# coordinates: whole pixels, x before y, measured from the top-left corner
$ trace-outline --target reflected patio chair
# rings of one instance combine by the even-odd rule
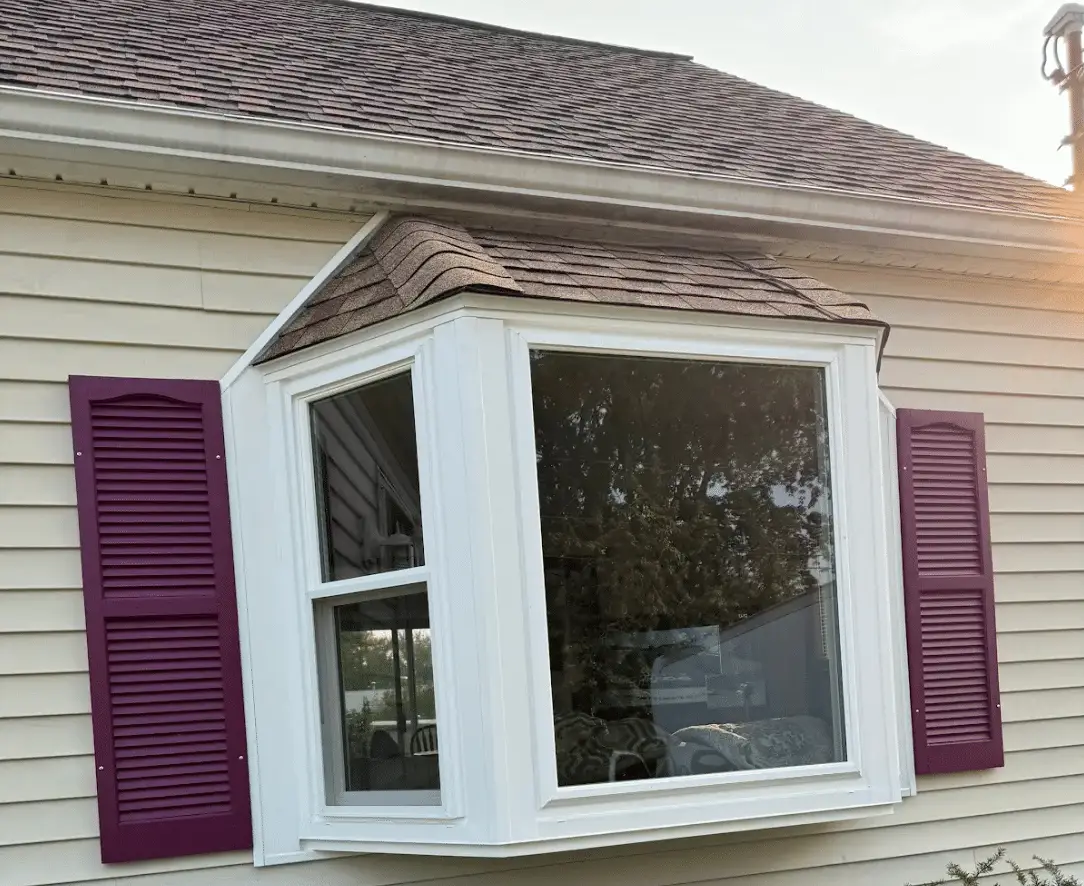
[[[436,724],[425,724],[417,728],[412,735],[410,741],[410,751],[411,755],[436,753],[438,751],[437,732]]]

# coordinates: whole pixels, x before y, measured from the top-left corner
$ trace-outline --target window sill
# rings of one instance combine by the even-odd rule
[[[485,816],[414,817],[370,815],[319,815],[300,831],[300,847],[315,852],[406,854],[475,857],[515,857],[673,839],[708,836],[846,821],[890,813],[903,800],[900,785],[864,777],[846,764],[832,767],[806,767],[788,776],[753,781],[690,785],[683,779],[665,779],[654,785],[658,790],[631,794],[621,785],[599,785],[593,796],[563,797],[536,807],[528,800],[516,803],[504,822]]]
[[[402,840],[387,838],[350,839],[312,836],[301,838],[301,848],[319,858],[328,853],[343,854],[370,853],[479,858],[512,858],[628,845],[666,840],[716,836],[785,827],[797,827],[848,821],[892,814],[896,808],[896,803],[889,802],[818,812],[806,812],[725,822],[696,822],[677,826],[628,829],[613,832],[574,835],[542,839],[487,843],[429,842],[414,839]],[[275,859],[268,857],[267,864],[275,864]],[[282,861],[295,861],[293,857]]]

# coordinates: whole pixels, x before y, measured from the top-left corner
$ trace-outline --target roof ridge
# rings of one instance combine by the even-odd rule
[[[686,54],[603,42],[517,28],[437,13],[369,2],[362,0],[304,0],[304,2],[325,3],[350,7],[357,7],[411,17],[459,25],[474,30],[482,30],[593,48],[612,50],[651,57],[666,58],[683,61],[693,61],[694,57]]]

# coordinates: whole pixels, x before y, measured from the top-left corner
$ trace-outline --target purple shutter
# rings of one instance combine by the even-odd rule
[[[244,849],[252,845],[239,643],[219,384],[211,381],[71,377],[69,381],[83,573],[102,861],[116,862]]]
[[[981,414],[900,409],[897,413],[903,564],[915,762],[919,775],[994,768],[1004,765],[997,666],[993,584],[983,418]]]

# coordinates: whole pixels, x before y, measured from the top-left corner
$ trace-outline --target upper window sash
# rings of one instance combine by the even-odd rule
[[[384,364],[350,377],[338,379],[292,397],[295,433],[296,458],[300,460],[296,467],[295,487],[300,507],[295,515],[301,522],[304,549],[302,556],[305,572],[306,593],[312,597],[324,597],[382,587],[387,583],[402,584],[393,576],[409,570],[392,570],[340,580],[324,576],[323,552],[319,529],[321,517],[317,500],[319,480],[316,470],[313,407],[317,402],[409,372],[414,406],[416,433],[419,439],[418,455],[420,506],[424,512],[428,490],[420,477],[423,472],[419,415],[424,408],[423,394],[416,370],[418,354],[414,352],[407,358]],[[427,567],[419,566],[410,568],[420,579]]]

